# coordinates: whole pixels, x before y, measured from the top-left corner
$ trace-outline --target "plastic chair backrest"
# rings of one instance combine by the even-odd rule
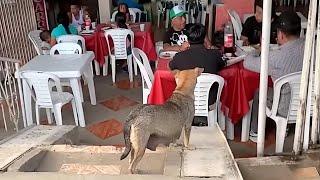
[[[38,55],[42,55],[43,53],[41,48],[42,40],[40,38],[40,33],[43,31],[39,30],[35,30],[30,32],[29,32],[28,36],[32,43],[35,48],[36,51]]]
[[[57,89],[57,92],[62,92],[62,90],[60,80],[58,77],[50,73],[37,71],[23,71],[25,72],[21,72],[20,77],[25,78],[29,88],[30,88],[30,91],[35,93],[35,99],[38,105],[44,106],[48,106],[49,107],[53,105],[53,102],[51,96],[51,86],[49,85],[49,81],[53,81]]]
[[[133,50],[133,54],[134,60],[138,65],[139,69],[141,73],[142,79],[142,83],[143,89],[146,89],[145,84],[147,85],[147,89],[151,90],[153,79],[153,73],[152,75],[152,79],[150,76],[148,72],[147,73],[147,68],[145,66],[142,62],[140,58],[141,54],[143,56],[139,50],[140,49],[134,48]],[[148,63],[149,65],[149,62]],[[150,68],[150,65],[149,66]]]
[[[137,20],[137,16],[136,15],[139,14],[139,18],[138,21],[139,23],[141,18],[142,12],[140,9],[136,8],[129,8],[130,15],[131,15],[131,12],[130,11],[131,11],[135,14],[135,18],[133,19]],[[135,22],[137,21],[132,21]]]
[[[299,108],[300,101],[299,98],[301,78],[301,72],[296,72],[284,76],[277,79],[274,83],[274,87],[273,102],[272,106],[271,113],[273,116],[277,116],[278,108],[281,95],[281,89],[283,85],[288,83],[290,87],[291,95],[288,113],[287,118],[288,122],[295,122],[297,117],[297,112]],[[313,100],[314,98],[310,98],[312,99],[311,106],[311,112],[312,114]],[[314,96],[314,92],[312,92],[312,96]]]
[[[130,20],[133,22],[136,22],[136,13],[131,9],[133,8],[129,8],[129,13],[131,17],[130,16]],[[119,11],[114,11],[112,14],[111,18],[111,22],[115,22],[115,17],[118,12]]]
[[[236,35],[236,39],[240,39],[242,30],[242,25],[241,20],[239,16],[236,11],[232,10],[229,10],[228,13],[230,17],[233,27],[235,35]]]
[[[216,103],[215,104],[216,108],[218,108],[218,102],[220,101],[220,97],[224,83],[224,79],[220,76],[213,74],[206,73],[202,73],[197,79],[197,83],[194,91],[195,103],[195,116],[208,116],[209,111],[208,106],[209,92],[211,87],[215,82],[218,83],[218,87]]]
[[[107,41],[108,47],[109,52],[112,52],[110,47],[109,36],[112,39],[114,47],[114,55],[116,59],[127,59],[127,40],[128,36],[130,36],[131,44],[131,50],[134,46],[134,34],[131,30],[127,29],[118,28],[114,29],[105,30],[105,36]]]
[[[133,56],[138,60],[143,63],[143,65],[145,68],[148,75],[151,80],[151,82],[153,82],[154,76],[153,72],[150,65],[149,60],[146,54],[141,49],[137,48],[133,48]]]
[[[82,49],[80,45],[75,43],[67,42],[63,43],[59,43],[53,46],[50,51],[50,55],[61,54],[82,54]]]
[[[58,37],[57,39],[57,43],[59,43],[70,42],[79,44],[82,48],[84,54],[86,52],[85,39],[81,36],[77,35],[73,35],[69,34],[70,35],[63,35]]]

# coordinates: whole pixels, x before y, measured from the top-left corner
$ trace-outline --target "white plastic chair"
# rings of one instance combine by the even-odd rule
[[[129,9],[129,13],[131,17],[130,18],[131,22],[136,22],[136,14],[130,7]],[[111,18],[111,22],[115,22],[115,17],[118,12],[119,11],[114,11],[112,14]]]
[[[86,51],[85,40],[82,36],[69,34],[70,35],[62,35],[57,38],[57,43],[62,43],[69,42],[79,44],[81,47],[84,54]]]
[[[56,76],[52,74],[43,72],[33,71],[27,71],[25,72],[21,72],[21,77],[25,79],[31,92],[34,92],[33,97],[35,101],[36,115],[36,121],[38,126],[40,124],[39,111],[40,108],[45,108],[47,113],[48,121],[51,125],[52,122],[51,117],[51,109],[53,110],[57,126],[58,125],[62,125],[62,117],[61,112],[62,106],[70,102],[70,100],[72,104],[74,119],[75,119],[75,123],[78,127],[78,118],[74,98],[72,94],[67,92],[62,92],[61,84],[60,83],[60,79]],[[50,87],[49,82],[54,82],[57,91],[52,91]]]
[[[242,28],[242,23],[240,18],[236,11],[232,10],[228,10],[228,13],[230,17],[233,27],[234,32],[236,36],[236,40],[239,40],[241,36]]]
[[[296,122],[298,107],[299,109],[299,98],[300,88],[301,72],[295,72],[297,73],[292,73],[282,77],[278,79],[274,82],[274,87],[273,102],[272,107],[271,109],[267,108],[266,111],[266,115],[275,121],[276,125],[276,153],[280,153],[283,152],[283,148],[285,137],[287,124],[295,123]],[[279,102],[281,94],[281,90],[282,86],[287,83],[288,83],[290,87],[291,93],[291,97],[289,107],[288,114],[286,118],[282,117],[277,114],[279,105]],[[313,103],[311,101],[311,107]],[[312,112],[312,107],[311,110]]]
[[[208,120],[208,126],[214,126],[214,123],[217,123],[218,113],[218,105],[220,101],[221,92],[224,85],[224,79],[218,75],[206,73],[202,73],[197,79],[197,83],[194,91],[195,101],[195,116],[206,116]],[[210,89],[213,84],[214,83],[218,83],[218,87],[217,96],[214,106],[214,110],[209,111],[208,102]]]
[[[139,18],[138,22],[141,22],[141,17],[143,12],[139,9],[137,8],[129,8],[129,13],[131,9],[135,14],[139,14]],[[144,12],[146,16],[146,21],[147,19],[147,12]]]
[[[137,64],[141,73],[142,81],[143,99],[143,104],[147,104],[148,97],[150,93],[152,85],[154,79],[154,75],[150,65],[146,54],[141,50],[137,48],[133,48],[133,52],[134,62],[135,60]]]
[[[60,43],[53,46],[50,51],[50,55],[56,55],[57,53],[61,55],[64,54],[82,54],[82,49],[79,44],[70,42],[62,42],[64,43]],[[71,86],[70,83],[69,79],[61,79],[61,85],[64,86]],[[81,83],[79,78],[79,83],[80,95],[83,103],[84,100],[83,95]]]
[[[61,54],[82,54],[82,49],[80,45],[75,43],[67,42],[63,43],[60,43],[53,46],[50,50],[50,55]]]
[[[30,40],[35,48],[36,51],[38,55],[42,55],[43,53],[42,49],[41,48],[42,40],[40,38],[40,33],[43,31],[39,30],[36,30],[29,32],[28,36]]]
[[[113,29],[105,30],[105,36],[107,41],[108,47],[108,49],[110,53],[112,72],[112,77],[113,83],[115,83],[116,65],[116,60],[119,59],[127,59],[128,68],[129,74],[129,78],[130,82],[133,82],[132,61],[132,54],[128,55],[127,54],[127,39],[129,35],[131,39],[131,51],[134,46],[134,34],[131,30],[127,29],[117,28],[118,29]],[[114,50],[112,52],[110,47],[111,43],[109,41],[109,37],[111,37],[114,46]],[[136,65],[135,64],[135,69],[137,69]]]

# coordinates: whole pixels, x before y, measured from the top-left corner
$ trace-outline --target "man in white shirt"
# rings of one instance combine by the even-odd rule
[[[76,27],[77,29],[77,27],[82,25],[83,23],[84,25],[84,15],[83,10],[80,9],[80,5],[76,3],[72,3],[70,6],[71,15],[72,21],[72,25]]]

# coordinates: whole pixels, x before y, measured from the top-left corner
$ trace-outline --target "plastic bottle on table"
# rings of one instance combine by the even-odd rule
[[[232,24],[229,22],[225,25],[224,30],[224,54],[229,57],[233,55],[234,53],[234,37]]]

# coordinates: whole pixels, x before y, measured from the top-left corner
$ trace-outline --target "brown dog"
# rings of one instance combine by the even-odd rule
[[[189,138],[195,109],[194,104],[194,91],[196,84],[197,77],[203,72],[203,68],[196,68],[194,69],[181,71],[175,70],[174,72],[177,86],[170,99],[163,105],[141,105],[130,113],[124,125],[124,136],[126,148],[121,157],[121,160],[127,157],[131,150],[131,157],[129,161],[129,169],[131,173],[136,173],[136,166],[143,156],[146,148],[152,150],[156,150],[156,148],[160,143],[167,146],[171,143],[173,143],[180,137],[183,127],[184,129],[184,146],[187,147],[189,143]]]

